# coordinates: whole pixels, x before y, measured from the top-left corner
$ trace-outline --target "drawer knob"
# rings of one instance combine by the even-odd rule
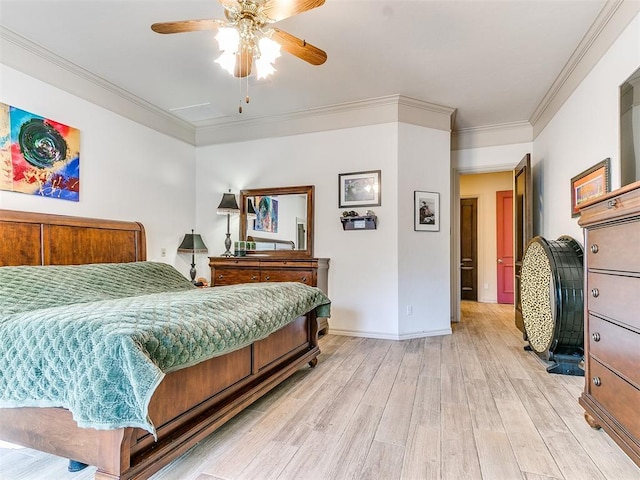
[[[592,296],[595,298],[597,298],[599,295],[599,290],[596,288],[592,288],[591,291]]]
[[[256,275],[252,275],[251,280],[256,280],[257,279]]]
[[[268,274],[265,278],[265,280],[269,281],[270,280],[270,276]]]
[[[607,202],[607,208],[610,209],[614,208],[617,204],[617,199],[612,199]]]
[[[224,277],[224,275],[223,274],[219,274],[218,277],[218,279],[223,279]]]
[[[599,249],[599,248],[597,244],[592,244],[590,248],[590,251],[594,254],[598,253]]]
[[[599,342],[601,337],[600,338],[600,334],[598,332],[594,332],[593,334],[592,332],[592,338],[594,342]]]
[[[302,283],[306,283],[307,282],[307,278],[305,277],[301,277],[301,281]]]
[[[598,387],[601,386],[601,382],[600,378],[596,376],[595,378],[594,376],[592,380],[594,385]]]

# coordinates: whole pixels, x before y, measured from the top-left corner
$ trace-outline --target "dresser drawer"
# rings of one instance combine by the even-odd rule
[[[589,272],[587,279],[587,290],[585,294],[588,311],[592,313],[597,313],[640,329],[640,277],[623,276],[593,273]]]
[[[637,414],[637,409],[640,404],[640,391],[627,382],[616,375],[598,362],[592,358],[590,364],[590,375],[587,390],[598,403],[616,419],[618,423],[625,426],[625,430],[631,434],[634,438],[640,438],[640,415]]]
[[[609,366],[633,382],[640,386],[640,370],[637,366],[640,365],[640,353],[638,346],[640,343],[640,335],[634,332],[594,316],[590,314],[589,319],[589,351],[591,355]]]
[[[257,269],[222,268],[216,268],[213,273],[212,278],[212,285],[214,286],[233,285],[243,283],[260,282],[260,271]]]
[[[589,230],[586,248],[588,265],[590,269],[606,269],[633,272],[640,272],[640,248],[638,239],[640,239],[640,221],[616,224],[602,228],[596,228]]]
[[[314,285],[313,278],[313,270],[273,270],[265,269],[262,270],[261,281],[266,282],[298,282],[305,283],[308,285]]]
[[[310,268],[314,267],[314,262],[309,260],[294,259],[284,260],[273,260],[263,260],[261,264],[262,268]]]

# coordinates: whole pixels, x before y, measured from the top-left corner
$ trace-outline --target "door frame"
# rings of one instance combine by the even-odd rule
[[[512,173],[520,161],[520,158],[511,164],[477,167],[453,167],[451,171],[452,178],[451,179],[452,193],[451,197],[452,229],[450,250],[453,254],[451,259],[450,272],[451,283],[450,287],[451,309],[451,322],[460,322],[461,318],[461,292],[460,265],[461,261],[460,252],[460,220],[459,203],[461,198],[460,193],[460,175],[485,173],[508,172]],[[516,188],[512,180],[512,189]]]

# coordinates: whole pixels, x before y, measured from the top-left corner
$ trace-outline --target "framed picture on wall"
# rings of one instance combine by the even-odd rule
[[[571,216],[576,218],[579,214],[579,209],[582,204],[589,202],[602,196],[611,191],[610,170],[610,158],[607,158],[592,167],[582,172],[571,179]]]
[[[381,170],[375,170],[373,171],[368,171],[339,174],[339,208],[343,208],[373,206],[377,206],[381,205]]]
[[[435,192],[414,191],[414,231],[439,231],[439,193]]]

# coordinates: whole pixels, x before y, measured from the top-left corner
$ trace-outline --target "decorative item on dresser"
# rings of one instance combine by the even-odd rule
[[[207,248],[202,239],[200,234],[195,234],[193,228],[190,234],[185,234],[181,244],[178,248],[178,253],[191,253],[191,261],[190,276],[192,283],[196,284],[196,274],[195,253],[206,253],[208,252]]]
[[[210,257],[211,277],[211,286],[214,287],[244,283],[265,282],[299,282],[318,287],[326,294],[328,286],[328,278],[329,258],[292,258],[257,256],[248,256],[235,258],[217,257]],[[328,322],[326,318],[318,318],[318,325],[319,334],[324,335],[328,330]]]
[[[221,255],[229,257],[233,256],[230,250],[231,246],[230,231],[230,214],[239,214],[240,210],[237,203],[235,195],[229,189],[229,193],[224,193],[221,201],[217,209],[217,214],[227,216],[227,228],[225,241],[225,245],[226,251]]]
[[[602,427],[636,464],[640,465],[640,417],[637,413],[637,406],[640,402],[640,328],[640,232],[640,182],[635,182],[581,207],[579,224],[584,228],[586,256],[585,261],[585,389],[579,400],[586,412],[585,419],[594,428]]]

